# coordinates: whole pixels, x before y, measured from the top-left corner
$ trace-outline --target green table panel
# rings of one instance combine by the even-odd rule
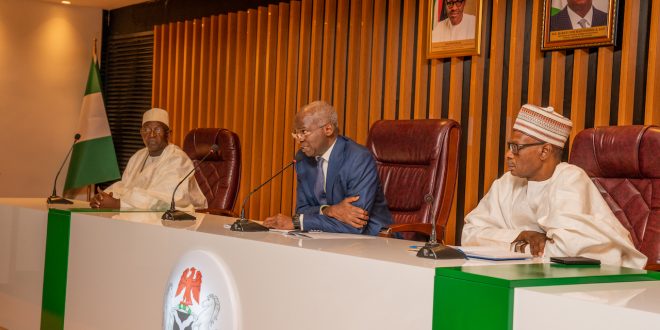
[[[476,329],[512,329],[514,298],[514,288],[521,287],[621,282],[646,281],[660,280],[660,273],[606,265],[586,265],[582,266],[555,264],[511,264],[503,265],[444,267],[436,269],[434,297],[433,329],[469,330]]]
[[[49,209],[48,216],[43,286],[42,301],[41,329],[54,330],[63,329],[65,310],[66,295],[70,229],[70,212],[65,210]]]
[[[512,323],[512,316],[508,311],[512,308],[513,298],[513,291],[505,287],[485,283],[446,277],[440,281],[436,280],[433,310],[433,329],[496,330],[510,328]]]

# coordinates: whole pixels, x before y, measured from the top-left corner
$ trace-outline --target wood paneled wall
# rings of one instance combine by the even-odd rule
[[[574,121],[573,135],[584,128],[605,125],[660,124],[660,1],[620,1],[618,46],[545,52],[540,51],[542,1],[484,0],[481,56],[426,60],[425,53],[427,2],[402,0],[302,0],[188,21],[155,26],[153,105],[169,109],[173,124],[172,142],[181,145],[186,132],[195,127],[223,127],[237,132],[242,141],[243,164],[239,202],[254,187],[291,161],[296,147],[289,134],[295,112],[306,103],[319,99],[328,100],[338,110],[342,133],[364,144],[371,124],[379,119],[453,118],[462,124],[461,166],[447,242],[454,243],[463,219],[504,170],[504,144],[518,110],[523,103],[551,105]],[[295,184],[293,172],[289,170],[250,199],[248,216],[259,220],[278,212],[290,214],[294,206]]]

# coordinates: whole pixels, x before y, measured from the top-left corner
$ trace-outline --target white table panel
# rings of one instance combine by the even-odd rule
[[[596,329],[603,330],[635,330],[660,329],[660,281],[630,282],[537,287],[519,288],[515,290],[514,317],[514,329],[551,330],[555,329],[568,330]]]
[[[0,204],[0,326],[9,329],[39,329],[40,324],[45,246],[47,211],[45,199],[12,199],[2,198]]]
[[[439,265],[460,265],[466,261],[437,261],[422,259],[407,251],[408,241],[379,238],[363,239],[318,240],[291,238],[278,233],[235,233],[223,227],[234,219],[206,215],[199,223],[166,223],[183,229],[164,226],[158,218],[161,213],[79,214],[72,215],[65,329],[113,329],[124,328],[155,329],[161,326],[163,298],[171,269],[186,251],[199,249],[209,251],[225,262],[234,278],[241,306],[240,322],[243,329],[426,329],[431,328],[434,268]]]

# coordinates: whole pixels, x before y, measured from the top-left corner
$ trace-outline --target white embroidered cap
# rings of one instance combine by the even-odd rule
[[[154,121],[161,122],[167,126],[169,129],[169,120],[167,111],[159,108],[153,108],[143,113],[143,117],[142,124],[143,124],[150,121]]]
[[[572,122],[558,113],[554,111],[553,107],[547,107],[545,108],[529,104],[525,104],[521,108],[512,129],[520,131],[539,140],[552,144],[560,148],[563,148],[570,134],[572,127]]]

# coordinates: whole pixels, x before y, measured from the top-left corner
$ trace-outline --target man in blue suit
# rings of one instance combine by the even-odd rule
[[[295,159],[302,159],[296,163],[297,183],[297,199],[296,214],[292,217],[280,214],[267,218],[263,223],[270,228],[347,233],[375,235],[393,222],[381,186],[374,158],[366,148],[343,136],[338,135],[338,123],[337,114],[333,107],[324,101],[315,101],[305,106],[296,116],[292,135],[301,145]]]
[[[587,28],[599,26],[606,26],[608,22],[608,14],[593,7],[592,0],[568,0],[566,6],[559,12],[550,18],[550,30],[553,31]]]

